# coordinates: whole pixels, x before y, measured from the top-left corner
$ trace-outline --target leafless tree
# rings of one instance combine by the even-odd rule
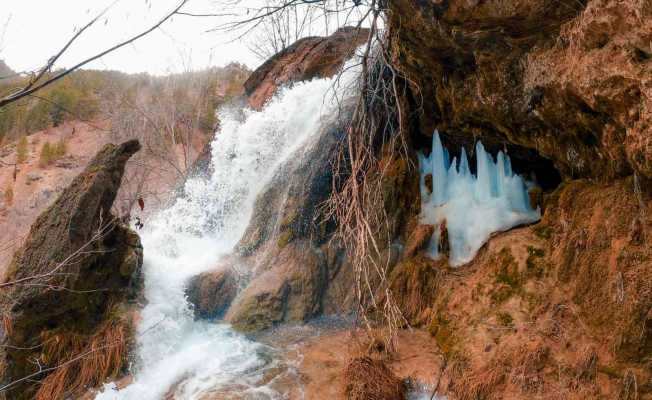
[[[177,6],[152,26],[140,33],[114,45],[90,57],[83,60],[68,68],[53,72],[56,63],[61,57],[79,37],[92,26],[104,15],[107,10],[105,10],[76,32],[60,50],[51,57],[48,60],[40,69],[29,74],[30,78],[25,85],[10,92],[0,97],[0,108],[33,94],[47,86],[61,79],[84,66],[104,56],[130,44],[147,35],[157,29],[174,16],[179,14],[189,0],[181,0]]]
[[[329,28],[325,25],[320,28],[315,26],[315,21],[319,19],[319,13],[322,9],[316,5],[311,4],[307,4],[301,7],[293,7],[283,9],[277,13],[271,15],[262,22],[256,31],[251,34],[251,38],[247,40],[248,48],[262,61],[266,60],[283,50],[296,41],[307,36],[323,34]],[[270,0],[266,0],[267,8],[271,5]]]

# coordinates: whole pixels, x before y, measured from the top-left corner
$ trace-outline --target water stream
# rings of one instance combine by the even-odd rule
[[[207,178],[193,178],[184,187],[186,195],[176,200],[173,205],[148,221],[141,235],[144,251],[145,296],[148,304],[143,308],[137,334],[137,347],[132,368],[133,382],[119,391],[114,383],[108,384],[96,399],[160,400],[171,394],[176,399],[204,399],[231,390],[243,394],[246,398],[265,399],[277,398],[278,394],[264,381],[265,372],[274,368],[279,361],[271,348],[248,339],[232,330],[228,325],[196,320],[184,294],[184,288],[189,278],[214,266],[220,257],[230,252],[242,235],[251,217],[256,196],[265,186],[282,163],[313,140],[325,118],[337,114],[338,104],[353,93],[358,69],[349,62],[341,78],[318,79],[296,84],[281,91],[260,111],[220,112],[221,129],[212,143],[213,174]]]

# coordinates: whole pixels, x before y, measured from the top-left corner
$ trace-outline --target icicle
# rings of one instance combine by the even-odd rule
[[[435,231],[426,251],[433,258],[444,257],[439,248],[443,239],[450,245],[448,257],[450,265],[456,266],[470,261],[493,232],[505,230],[517,225],[537,221],[540,217],[540,210],[531,210],[526,183],[522,177],[513,173],[510,158],[501,150],[495,159],[485,149],[481,142],[477,143],[475,148],[477,168],[477,176],[473,175],[470,170],[466,150],[462,147],[459,159],[454,157],[450,163],[450,154],[444,147],[436,130],[433,136],[433,145],[430,157],[419,155],[422,195],[425,190],[425,175],[431,173],[433,178],[433,193],[428,198],[424,197],[421,217],[422,223],[434,225]]]
[[[470,171],[468,159],[466,151],[464,147],[462,147],[461,152],[460,160],[459,175],[463,177],[470,175]]]
[[[452,181],[456,179],[458,174],[457,162],[457,158],[455,157],[454,157],[448,169],[448,182]]]
[[[479,140],[476,145],[476,165],[477,171],[476,198],[482,202],[487,201],[491,195],[491,173],[490,168],[492,163],[489,158],[490,157],[486,152],[482,144]]]
[[[506,177],[505,172],[505,166],[504,153],[501,151],[499,151],[496,162],[497,170],[497,194],[496,192],[497,197],[502,197],[505,192],[505,181]]]
[[[511,163],[509,156],[506,156],[505,159],[505,172],[506,176],[510,177],[514,175],[513,174]]]
[[[433,147],[431,155],[431,161],[433,170],[432,174],[433,180],[433,185],[432,202],[434,206],[438,206],[442,204],[447,200],[445,195],[446,193],[447,182],[446,177],[447,170],[445,162],[444,150],[440,138],[439,133],[435,130],[433,137]]]

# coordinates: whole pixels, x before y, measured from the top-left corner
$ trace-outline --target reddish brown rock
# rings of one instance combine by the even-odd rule
[[[223,315],[237,294],[238,290],[238,283],[235,271],[227,267],[224,267],[213,271],[205,272],[192,278],[188,285],[186,292],[190,303],[194,305],[194,311],[196,316],[202,318],[216,318]]]
[[[251,107],[258,109],[273,96],[278,87],[289,83],[321,77],[331,76],[338,72],[344,61],[353,55],[355,49],[366,41],[368,37],[368,30],[344,26],[328,37],[310,37],[299,40],[271,58],[255,71],[251,75],[244,85],[246,93],[249,98],[248,102]]]
[[[422,250],[426,247],[430,240],[433,234],[435,229],[435,225],[418,225],[409,237],[406,244],[404,253],[404,257],[409,258],[413,256],[418,252]]]
[[[396,62],[406,74],[423,110],[414,114],[415,137],[431,135],[435,127],[445,133],[447,141],[466,145],[468,150],[479,137],[491,151],[507,148],[513,160],[523,162],[530,171],[543,161],[537,155],[553,161],[556,168],[566,177],[587,177],[610,180],[637,172],[642,176],[652,177],[652,40],[652,2],[636,0],[596,0],[559,4],[551,0],[516,0],[505,2],[484,2],[457,0],[438,2],[401,0],[389,2],[390,28],[395,34],[390,36]]]

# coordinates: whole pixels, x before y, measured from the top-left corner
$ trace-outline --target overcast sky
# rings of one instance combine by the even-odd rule
[[[56,66],[69,66],[148,28],[176,6],[181,0],[1,0],[0,17],[0,38],[4,37],[0,47],[0,57],[15,71],[32,70],[42,65],[73,36],[75,28],[83,26],[102,11],[112,5],[104,17],[80,37]],[[84,68],[113,69],[129,72],[147,72],[158,74],[181,72],[189,67],[197,69],[215,65],[220,66],[236,60],[255,68],[260,63],[241,41],[233,42],[233,34],[222,32],[205,32],[234,17],[197,18],[184,16],[176,16],[158,30],[134,43]],[[214,0],[190,0],[184,11],[200,13],[244,12],[242,8],[221,11]],[[248,6],[260,0],[243,0]],[[2,36],[2,26],[8,21],[6,32]]]

